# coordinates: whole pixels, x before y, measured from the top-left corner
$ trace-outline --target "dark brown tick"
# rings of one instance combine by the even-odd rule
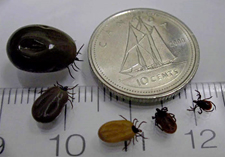
[[[68,86],[64,86],[60,85],[57,81],[57,84],[45,91],[44,92],[34,103],[32,107],[32,115],[33,117],[37,122],[46,123],[52,122],[61,112],[63,108],[68,100],[70,101],[72,107],[73,107],[72,102],[73,98],[74,100],[73,94],[75,94],[76,93],[71,93],[67,91],[70,90],[74,89],[77,85],[71,88],[66,87]]]
[[[12,34],[7,43],[7,54],[11,62],[18,68],[25,71],[32,72],[40,73],[53,72],[61,70],[67,68],[71,77],[74,78],[70,72],[69,65],[76,71],[79,69],[74,62],[80,60],[76,57],[83,46],[77,51],[77,49],[73,39],[68,35],[60,30],[53,27],[48,26],[44,25],[28,25],[17,30]]]
[[[202,114],[203,110],[202,112],[203,109],[205,112],[212,112],[215,108],[216,110],[216,107],[214,103],[210,101],[207,100],[212,98],[212,96],[208,98],[206,98],[202,100],[201,99],[201,95],[199,91],[198,90],[194,90],[197,92],[198,99],[197,100],[193,100],[193,101],[195,104],[195,106],[193,107],[190,106],[190,109],[186,109],[189,111],[194,111],[195,113],[196,108],[199,107],[200,111],[197,112],[200,114]]]
[[[167,133],[171,134],[175,132],[176,132],[177,128],[176,120],[175,115],[171,113],[167,113],[168,110],[167,107],[163,107],[161,110],[157,108],[156,110],[157,112],[156,111],[155,116],[156,117],[152,116],[152,119],[155,119],[155,125],[161,130]]]

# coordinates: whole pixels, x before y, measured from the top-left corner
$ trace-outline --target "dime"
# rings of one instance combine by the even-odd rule
[[[167,13],[158,10],[142,8],[122,11],[111,16],[102,22],[95,30],[90,40],[88,49],[90,66],[100,82],[112,92],[124,98],[146,101],[159,101],[170,97],[177,93],[192,79],[196,72],[199,64],[199,59],[200,55],[199,48],[196,38],[187,26],[177,18]]]

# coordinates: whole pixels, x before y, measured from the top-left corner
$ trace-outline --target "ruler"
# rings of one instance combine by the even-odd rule
[[[47,88],[0,88],[0,156],[7,157],[31,157],[78,156],[94,156],[98,157],[113,156],[140,156],[144,157],[155,156],[165,156],[170,157],[179,156],[188,157],[190,156],[219,157],[224,155],[225,137],[224,131],[225,129],[225,103],[224,101],[225,83],[216,82],[214,83],[193,83],[189,84],[176,96],[171,100],[150,105],[133,105],[133,102],[124,100],[102,88],[95,86],[80,86],[74,89],[75,95],[73,102],[73,109],[69,102],[57,119],[53,122],[49,124],[41,124],[36,122],[31,115],[31,108],[34,101],[40,95],[40,91]],[[101,141],[98,137],[97,132],[101,125],[108,121],[121,119],[120,114],[130,120],[137,118],[141,123],[144,119],[147,123],[140,126],[146,139],[139,137],[135,144],[131,143],[126,150],[122,150],[125,144],[124,142],[113,144],[108,144]],[[177,121],[177,131],[173,134],[166,134],[157,128],[152,118],[155,114],[156,108],[167,107],[170,113],[175,114]],[[194,105],[192,101],[198,99],[196,89],[202,94],[202,99],[212,96],[211,100],[216,106],[216,111],[199,114],[197,112],[187,111],[187,109]]]

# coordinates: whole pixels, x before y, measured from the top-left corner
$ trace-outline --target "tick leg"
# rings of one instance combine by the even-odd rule
[[[157,123],[155,123],[156,126],[162,131],[163,131],[162,127]]]
[[[195,111],[198,106],[196,105],[195,104],[194,108],[190,106],[190,109],[186,109],[189,111],[194,111],[195,113]]]
[[[201,100],[201,95],[199,91],[198,90],[194,90],[199,94],[195,95],[198,96],[198,100]]]
[[[200,107],[200,112],[198,111],[199,114],[202,114],[202,109]]]
[[[138,141],[137,136],[135,134],[135,138],[138,143]],[[133,139],[134,139],[134,138],[133,137]],[[134,143],[133,142],[133,144],[134,144]]]
[[[134,125],[136,128],[136,126],[138,122],[138,119]]]
[[[195,110],[195,106],[194,108],[190,106],[190,109],[186,109],[189,111],[194,111]]]
[[[137,118],[134,118],[133,120],[133,124],[135,127],[138,121]]]
[[[72,99],[72,100],[75,99],[73,96],[68,95],[68,97]]]
[[[81,54],[80,51],[83,47],[85,45],[83,44],[79,49],[77,53],[77,54]]]
[[[141,124],[146,123],[148,123],[146,121],[142,121],[138,126],[137,128],[139,129],[141,125]]]
[[[141,134],[139,132],[138,134],[137,132],[138,135],[145,139],[149,139],[145,137]]]
[[[37,93],[42,94],[44,92],[48,91],[47,90],[43,90],[41,87],[41,91]]]
[[[71,100],[69,98],[68,100],[70,101],[70,102],[73,109],[73,105]]]
[[[71,66],[73,69],[73,70],[77,72],[77,71],[73,65],[72,63]],[[77,67],[76,65],[77,69],[80,69]]]
[[[121,115],[120,115],[123,119],[128,120],[126,118]]]
[[[204,100],[211,99],[213,97],[211,96],[208,98],[202,99]]]
[[[66,92],[71,95],[73,95],[77,93]]]
[[[74,87],[70,88],[67,89],[70,90],[71,90],[77,87],[78,85],[77,83]]]
[[[193,111],[193,108],[190,106],[191,109],[186,109],[189,111]]]
[[[84,60],[80,60],[80,59],[76,57],[75,60],[78,61],[82,61]]]
[[[57,85],[62,88],[64,87],[57,81],[56,80]]]
[[[68,66],[67,68],[69,73],[72,78],[75,79],[72,75],[70,70]]]
[[[78,69],[80,68],[75,64],[75,63],[74,61],[73,65]]]
[[[127,144],[127,146],[129,146],[131,142],[131,140],[129,140]]]

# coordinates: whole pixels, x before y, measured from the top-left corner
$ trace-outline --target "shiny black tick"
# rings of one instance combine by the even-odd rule
[[[197,112],[200,114],[202,114],[203,110],[202,112],[203,109],[205,112],[212,112],[215,108],[216,110],[216,107],[214,103],[210,101],[207,100],[212,98],[212,96],[208,98],[206,98],[202,100],[201,99],[201,95],[199,91],[198,90],[194,90],[197,92],[198,99],[197,100],[193,100],[193,101],[195,104],[195,106],[193,107],[190,106],[190,109],[186,109],[189,111],[194,111],[195,113],[196,108],[199,107],[200,111]]]
[[[175,115],[171,113],[167,113],[168,109],[167,107],[163,107],[161,110],[157,108],[156,110],[157,112],[156,111],[155,116],[156,117],[152,116],[152,119],[155,119],[155,125],[161,130],[167,133],[171,134],[175,132],[176,132],[177,128],[176,120]]]
[[[83,46],[77,51],[77,49],[73,39],[68,35],[60,30],[49,26],[43,25],[29,25],[24,27],[20,28],[13,33],[9,39],[7,45],[7,54],[11,62],[18,68],[25,71],[32,72],[42,73],[47,72],[53,72],[61,70],[67,68],[71,77],[74,78],[71,74],[69,67],[68,69],[69,64],[76,72],[78,68],[74,62],[79,60],[77,56],[80,50]]]
[[[70,90],[74,89],[77,85],[71,88],[66,87],[68,86],[64,86],[60,85],[57,81],[57,84],[45,91],[44,92],[34,103],[32,107],[32,115],[35,120],[42,123],[48,123],[53,121],[61,112],[67,101],[70,101],[72,107],[73,107],[72,100],[74,99],[73,95],[76,93],[71,93],[67,91]]]

